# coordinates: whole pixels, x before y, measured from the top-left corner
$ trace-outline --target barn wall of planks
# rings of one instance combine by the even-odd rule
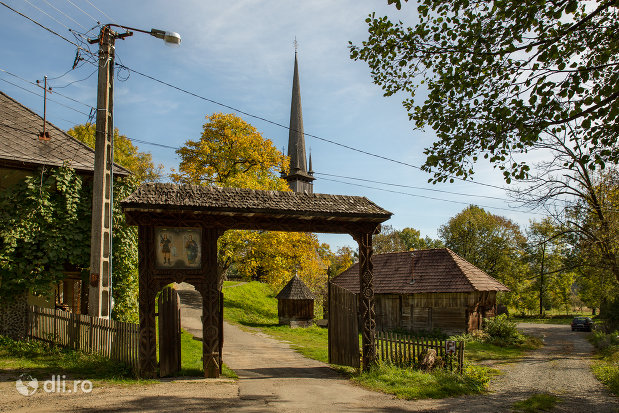
[[[29,306],[28,315],[27,336],[35,340],[51,343],[99,355],[128,364],[136,371],[138,367],[138,357],[139,325],[83,315],[56,309]]]
[[[385,331],[389,330],[402,329],[416,332],[423,331],[430,331],[436,328],[446,333],[451,333],[455,334],[480,329],[483,317],[495,316],[496,300],[496,292],[476,292],[466,293],[424,293],[400,295],[396,294],[376,294],[376,317],[377,329]]]

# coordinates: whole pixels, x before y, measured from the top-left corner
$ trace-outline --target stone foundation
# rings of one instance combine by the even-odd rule
[[[27,326],[27,310],[28,308],[27,295],[23,294],[15,297],[11,300],[3,300],[0,304],[0,334],[15,339],[21,339],[25,338]]]

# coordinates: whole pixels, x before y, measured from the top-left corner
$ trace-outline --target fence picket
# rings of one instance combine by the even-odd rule
[[[139,328],[137,324],[121,322],[71,313],[62,310],[41,308],[34,306],[28,306],[28,317],[27,334],[31,339],[58,344],[67,347],[77,349],[127,363],[135,369],[138,367],[138,359]]]

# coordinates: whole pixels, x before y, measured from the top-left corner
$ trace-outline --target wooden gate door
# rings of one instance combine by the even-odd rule
[[[359,331],[358,320],[358,299],[357,295],[341,287],[329,282],[329,308],[328,331],[328,347],[329,363],[354,367],[359,369],[360,365]]]
[[[159,357],[160,377],[169,376],[181,370],[181,337],[180,302],[178,294],[173,287],[166,287],[162,291],[158,299],[158,314],[159,342]]]

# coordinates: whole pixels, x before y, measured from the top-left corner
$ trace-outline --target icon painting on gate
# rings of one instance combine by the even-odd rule
[[[170,227],[157,227],[155,230],[156,267],[160,269],[168,268],[179,269],[197,269],[201,267],[201,233],[200,228]]]

